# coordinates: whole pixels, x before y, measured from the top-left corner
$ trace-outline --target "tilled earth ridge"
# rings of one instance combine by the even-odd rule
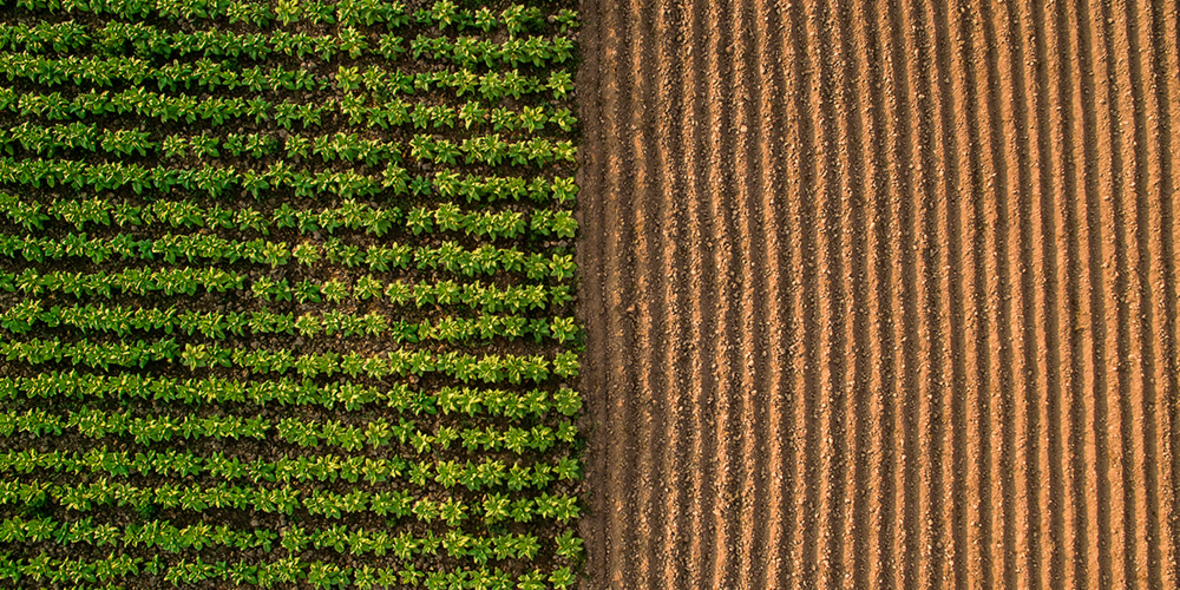
[[[590,332],[583,389],[591,405],[590,516],[581,522],[589,553],[587,588],[1175,588],[1180,582],[1177,560],[1180,420],[1174,156],[1180,145],[1170,126],[1180,118],[1178,2],[1079,2],[694,0],[650,2],[585,0],[578,89],[585,137],[580,156],[582,311]]]

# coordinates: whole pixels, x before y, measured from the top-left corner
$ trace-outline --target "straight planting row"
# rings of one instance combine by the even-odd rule
[[[427,134],[417,134],[405,143],[384,141],[353,134],[338,133],[318,135],[288,135],[283,141],[272,135],[251,134],[225,154],[260,159],[278,154],[282,142],[288,159],[315,157],[325,164],[337,160],[359,163],[374,167],[389,163],[400,164],[408,160],[412,163],[509,165],[543,167],[556,163],[562,164],[573,163],[576,150],[571,141],[536,138],[514,142],[505,141],[497,134],[467,138],[461,141],[439,139]],[[172,160],[220,158],[222,138],[205,134],[193,136],[171,135],[158,142],[151,138],[151,132],[131,130],[108,130],[95,134],[97,141],[92,141],[88,130],[97,130],[95,125],[56,125],[51,127],[31,126],[26,123],[0,133],[0,146],[13,153],[12,144],[18,142],[30,154],[52,156],[68,149],[117,155],[161,156]],[[542,107],[535,107],[540,121],[545,117]],[[442,107],[446,113],[453,113],[448,107]]]
[[[335,309],[300,314],[265,311],[235,312],[202,312],[175,307],[159,308],[136,308],[98,304],[44,307],[39,299],[26,298],[20,303],[0,313],[0,328],[15,334],[23,334],[39,326],[50,328],[65,326],[85,332],[103,332],[122,337],[137,332],[162,331],[169,335],[175,331],[191,335],[198,333],[208,338],[222,340],[235,336],[275,334],[298,335],[305,337],[328,336],[379,336],[394,344],[434,341],[456,343],[505,338],[511,341],[531,338],[538,344],[549,339],[562,343],[575,340],[581,331],[573,317],[528,318],[521,316],[487,314],[472,318],[445,317],[435,320],[410,321],[375,312],[363,314],[342,312]]]
[[[453,497],[438,501],[401,491],[374,492],[358,489],[342,494],[321,490],[286,487],[244,487],[225,483],[207,486],[166,484],[156,486],[139,486],[100,478],[94,482],[60,485],[48,481],[33,479],[22,481],[0,480],[0,505],[39,505],[52,501],[69,510],[88,512],[99,506],[125,506],[142,509],[154,506],[166,509],[176,508],[198,512],[213,508],[259,511],[263,513],[292,515],[299,508],[313,515],[337,520],[348,514],[370,512],[382,517],[402,518],[412,516],[424,523],[440,521],[455,527],[469,518],[477,518],[488,524],[506,522],[528,523],[538,519],[565,523],[578,518],[580,511],[576,496],[543,492],[534,497],[523,496],[511,498],[506,494],[486,493],[480,503],[468,503]]]
[[[559,457],[555,463],[539,462],[522,464],[515,460],[510,467],[502,459],[484,459],[476,463],[440,460],[417,461],[396,456],[375,458],[352,456],[325,455],[286,457],[271,462],[262,459],[244,460],[217,452],[207,457],[187,452],[145,450],[133,453],[108,451],[105,446],[82,452],[40,452],[33,449],[0,453],[0,472],[27,474],[42,470],[73,475],[102,474],[118,477],[137,475],[182,478],[192,475],[231,480],[244,479],[254,483],[273,482],[365,482],[373,486],[394,480],[422,487],[433,481],[447,489],[461,486],[469,491],[503,488],[516,492],[529,489],[542,490],[555,480],[576,481],[580,476],[580,464],[572,457]]]
[[[68,522],[47,518],[12,517],[0,522],[0,542],[19,543],[37,543],[49,541],[67,545],[78,543],[99,547],[148,548],[174,553],[189,550],[199,551],[208,547],[224,547],[245,550],[258,548],[267,554],[280,547],[290,555],[322,549],[332,550],[342,555],[394,556],[402,560],[411,560],[417,556],[445,555],[457,560],[471,560],[482,566],[489,561],[520,558],[533,560],[542,549],[542,541],[534,534],[471,535],[459,529],[448,529],[441,537],[428,530],[419,537],[407,531],[394,535],[386,531],[339,525],[317,528],[292,525],[280,532],[267,529],[236,530],[227,525],[214,526],[202,523],[179,527],[166,520],[154,519],[119,527],[109,523],[95,523],[90,518]],[[575,561],[581,554],[581,542],[568,531],[552,540],[553,554]]]
[[[412,125],[416,129],[452,130],[460,122],[466,130],[488,126],[495,132],[572,132],[578,121],[568,108],[543,105],[514,107],[498,106],[476,100],[470,100],[457,105],[407,101],[397,98],[379,101],[372,106],[365,106],[365,96],[346,94],[338,103],[332,96],[314,105],[288,101],[276,102],[261,98],[249,98],[242,112],[239,100],[214,97],[198,102],[187,96],[169,96],[138,88],[113,94],[109,91],[80,93],[71,99],[59,93],[20,92],[0,86],[0,106],[25,118],[42,117],[51,120],[84,119],[109,115],[136,115],[139,119],[154,118],[163,123],[205,121],[215,128],[230,122],[262,124],[273,119],[288,132],[296,121],[305,129],[337,113],[348,117],[349,125],[362,125],[371,130]],[[93,149],[94,142],[108,152],[131,154],[125,148],[130,134],[119,135],[119,121],[104,122],[100,127],[115,136],[109,150],[97,134],[99,126],[80,123],[53,125],[32,124],[26,121],[7,133],[12,139],[51,153],[56,149],[70,148]],[[203,157],[220,148],[235,157],[247,154],[256,157],[271,153],[277,143],[270,135],[260,133],[242,134],[230,132],[218,137],[205,134],[173,135],[173,144],[184,139],[195,157]],[[289,157],[300,155],[309,145],[295,138]],[[357,141],[358,152],[370,145]],[[318,136],[300,136],[310,142]]]
[[[448,28],[459,30],[479,30],[487,33],[502,27],[512,36],[543,27],[548,18],[538,7],[513,3],[498,11],[485,6],[471,9],[461,8],[452,0],[437,0],[429,6],[410,12],[402,0],[286,0],[277,4],[256,0],[15,0],[15,6],[32,11],[65,12],[69,14],[87,13],[133,21],[142,21],[154,17],[169,21],[183,19],[193,21],[224,19],[230,24],[242,24],[273,30],[276,21],[283,26],[337,24],[347,27],[380,25],[387,30],[410,26]],[[554,21],[563,27],[577,26],[576,11],[563,9],[552,15]],[[60,42],[51,30],[44,42]],[[12,4],[14,0],[7,0],[0,5]]]
[[[517,238],[530,231],[537,236],[572,237],[578,225],[571,212],[542,209],[527,211],[464,211],[458,204],[446,202],[432,207],[423,206],[408,208],[376,206],[350,199],[335,207],[311,209],[296,209],[285,203],[272,210],[264,211],[250,207],[226,208],[217,203],[206,207],[194,201],[161,199],[140,204],[93,197],[50,199],[45,203],[0,192],[0,215],[28,231],[44,229],[44,222],[59,221],[73,225],[78,230],[114,225],[121,228],[156,227],[195,229],[203,228],[253,231],[268,236],[272,230],[295,229],[304,235],[325,232],[331,235],[342,229],[357,230],[380,237],[395,229],[418,234],[436,232],[462,232],[469,236]],[[541,180],[543,190],[548,190],[548,182]]]
[[[367,564],[353,567],[289,557],[262,563],[216,561],[206,563],[199,557],[192,561],[182,559],[168,566],[159,554],[149,559],[110,555],[107,559],[55,558],[42,552],[38,557],[13,559],[7,555],[0,555],[0,580],[11,580],[15,583],[29,578],[39,583],[43,579],[56,584],[75,584],[68,587],[92,590],[123,590],[127,587],[116,581],[141,575],[161,576],[170,584],[200,584],[206,582],[220,582],[231,586],[252,585],[269,588],[278,583],[297,583],[303,581],[317,590],[352,587],[364,590],[391,590],[421,586],[428,590],[445,590],[457,588],[480,588],[489,590],[560,590],[571,587],[576,578],[568,566],[560,566],[548,574],[539,568],[514,576],[498,568],[465,569],[457,566],[438,570],[420,570],[412,563],[405,563],[399,568],[378,568]]]
[[[456,99],[470,93],[494,104],[504,98],[564,99],[573,91],[572,74],[565,69],[552,70],[547,77],[527,75],[516,69],[479,74],[467,69],[412,73],[376,66],[351,66],[339,68],[334,77],[319,76],[306,69],[288,70],[278,67],[264,69],[260,66],[241,69],[206,61],[195,64],[176,64],[159,68],[143,66],[135,69],[132,58],[110,58],[92,63],[75,58],[71,61],[16,54],[0,54],[1,69],[10,81],[17,78],[48,87],[66,84],[96,86],[129,86],[143,89],[147,80],[155,81],[158,89],[170,91],[210,92],[216,89],[260,92],[264,90],[293,92],[332,91],[347,92],[362,89],[372,94],[377,102],[401,95],[429,94],[433,90],[454,92]],[[222,111],[240,103],[226,102],[218,107]],[[362,105],[365,96],[354,95]],[[350,115],[342,105],[341,111]]]
[[[311,406],[333,409],[339,406],[348,411],[357,411],[369,404],[379,404],[396,412],[418,415],[494,416],[514,420],[539,420],[552,411],[571,418],[582,408],[581,395],[563,386],[551,392],[544,389],[513,391],[493,388],[444,386],[432,391],[414,389],[404,383],[394,383],[378,387],[346,380],[320,384],[311,381],[286,378],[246,381],[214,377],[180,379],[130,373],[111,375],[85,373],[72,369],[68,371],[48,371],[29,377],[0,377],[0,400],[28,399],[35,403],[59,399],[84,401],[116,400],[125,402],[176,401],[192,406],[231,404],[251,404],[263,408],[271,406]]]
[[[344,27],[332,35],[280,34],[271,36],[230,34],[211,38],[209,33],[170,33],[122,23],[108,26],[97,48],[101,55],[85,57],[69,54],[60,57],[42,56],[33,47],[21,51],[16,42],[19,30],[0,30],[0,71],[18,75],[31,69],[36,72],[40,83],[56,84],[63,73],[77,84],[90,83],[108,84],[113,76],[140,84],[149,79],[158,80],[160,90],[177,88],[182,81],[198,81],[204,87],[218,78],[232,89],[240,84],[248,87],[246,71],[252,69],[254,77],[262,72],[282,72],[282,66],[265,70],[255,67],[240,67],[238,75],[229,75],[220,56],[202,56],[191,62],[181,62],[178,58],[158,69],[152,65],[174,51],[182,54],[190,52],[166,45],[175,41],[188,48],[224,46],[239,39],[246,44],[233,50],[242,57],[264,60],[275,54],[284,54],[300,58],[313,55],[326,62],[339,55],[354,59],[371,56],[390,63],[407,54],[415,60],[426,59],[443,62],[466,69],[479,65],[489,68],[502,68],[526,65],[544,69],[573,59],[574,41],[562,36],[548,37],[535,35],[524,38],[512,38],[500,43],[482,36],[462,36],[452,40],[448,37],[421,34],[409,41],[393,34],[371,35],[354,28]],[[137,56],[118,56],[129,41],[137,47]],[[316,77],[318,85],[307,89],[326,89],[326,79]],[[115,74],[112,69],[116,65],[126,65],[128,72]],[[85,38],[76,34],[70,38],[76,42]]]
[[[89,238],[86,233],[71,233],[57,238],[38,238],[0,234],[0,256],[12,258],[21,257],[33,263],[72,258],[88,258],[96,264],[115,259],[126,261],[159,259],[170,264],[183,260],[190,262],[244,262],[269,265],[274,268],[288,264],[293,259],[303,266],[312,266],[322,259],[351,268],[366,266],[373,272],[387,272],[393,270],[440,270],[468,277],[491,276],[501,273],[519,273],[532,281],[548,279],[559,281],[571,278],[576,268],[572,255],[530,253],[514,247],[498,248],[486,243],[469,251],[453,241],[445,241],[435,248],[391,242],[387,245],[362,246],[343,243],[336,237],[323,243],[305,242],[291,248],[286,243],[258,239],[243,241],[205,234],[166,234],[156,239],[139,240],[128,234],[105,238]],[[335,292],[319,289],[327,299],[338,301],[348,296],[342,283],[336,282]]]
[[[250,292],[263,301],[293,301],[301,304],[322,302],[339,303],[349,299],[363,300],[387,300],[391,305],[430,308],[437,306],[460,306],[488,313],[510,312],[515,313],[561,307],[573,300],[570,285],[528,284],[504,287],[478,281],[460,283],[449,280],[433,282],[384,281],[372,275],[364,275],[351,284],[347,280],[335,279],[320,282],[307,279],[293,283],[285,279],[274,280],[266,276],[257,276],[250,283]],[[239,272],[212,267],[169,269],[144,268],[109,273],[101,271],[91,273],[62,271],[42,272],[30,267],[18,273],[0,271],[0,290],[34,296],[57,292],[79,297],[99,296],[109,298],[119,293],[139,296],[195,294],[200,291],[221,293],[245,289],[247,276]]]
[[[261,416],[249,417],[222,415],[199,418],[192,415],[174,416],[133,417],[127,414],[83,407],[79,410],[58,414],[35,408],[24,410],[0,411],[0,437],[28,434],[37,437],[62,436],[67,430],[92,439],[102,439],[108,436],[127,436],[142,445],[175,440],[224,439],[251,439],[285,443],[304,448],[337,447],[346,452],[377,449],[396,444],[403,450],[411,448],[421,456],[450,449],[452,443],[457,443],[469,452],[510,452],[514,454],[543,453],[561,443],[572,444],[577,436],[577,430],[569,420],[561,420],[556,429],[541,423],[530,428],[512,426],[501,428],[494,426],[462,428],[441,425],[433,435],[420,429],[413,420],[402,419],[396,423],[379,418],[357,426],[342,424],[339,420],[309,421],[292,418],[273,420]],[[416,467],[409,473],[411,482],[423,486],[430,473]],[[489,472],[478,481],[500,486],[507,473]],[[565,465],[567,469],[558,475],[569,480],[577,477],[576,466]],[[454,467],[446,472],[456,478],[463,473]],[[535,470],[538,478],[548,474]]]
[[[380,176],[371,176],[349,169],[342,172],[299,170],[284,162],[276,162],[264,171],[206,164],[200,168],[147,167],[119,162],[91,164],[81,160],[0,158],[0,182],[35,188],[65,186],[78,190],[88,189],[99,191],[130,189],[139,195],[152,190],[168,195],[174,188],[215,198],[232,198],[247,193],[258,199],[273,196],[272,190],[291,189],[296,198],[317,198],[337,196],[344,199],[382,195],[430,194],[436,185],[443,196],[466,196],[469,202],[495,191],[512,197],[511,181],[503,178],[469,176],[465,181],[455,172],[440,172],[432,178],[427,176],[411,177],[407,170],[396,164],[389,164]],[[569,187],[558,187],[557,180],[542,179],[532,181],[552,190],[551,196],[556,199],[559,189],[570,195]],[[516,184],[527,190],[531,185],[522,179]],[[429,150],[435,147],[447,140],[432,140]]]
[[[26,341],[0,340],[0,353],[12,361],[19,361],[35,365],[67,362],[92,368],[131,367],[145,368],[151,362],[177,363],[192,369],[207,367],[237,367],[249,370],[255,374],[296,372],[307,379],[322,375],[346,374],[353,378],[363,374],[372,379],[438,374],[467,383],[474,381],[486,384],[531,382],[539,384],[553,377],[567,379],[576,376],[580,368],[576,353],[572,351],[558,353],[553,356],[500,354],[472,355],[452,350],[444,353],[427,350],[394,349],[371,355],[362,354],[354,350],[344,354],[333,352],[298,354],[287,348],[269,350],[222,346],[215,344],[186,344],[183,349],[173,340],[95,342],[84,339],[71,342],[36,338]]]

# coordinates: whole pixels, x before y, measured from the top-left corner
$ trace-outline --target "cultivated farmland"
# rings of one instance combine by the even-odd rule
[[[740,0],[661,2],[586,0],[579,85],[584,140],[580,172],[582,309],[589,333],[583,392],[597,424],[588,452],[589,516],[583,520],[593,588],[1175,588],[1180,584],[1178,498],[1180,447],[1176,188],[1180,94],[1176,1],[804,1]]]
[[[564,588],[573,584],[584,552],[575,524],[582,510],[578,375],[582,332],[574,318],[576,110],[573,89],[577,11],[567,3],[230,0],[0,1],[0,587],[90,588]]]
[[[0,587],[9,588],[753,589],[788,588],[1176,588],[1180,583],[1180,372],[1174,154],[1180,152],[1180,6],[1176,1],[690,0],[0,0]]]

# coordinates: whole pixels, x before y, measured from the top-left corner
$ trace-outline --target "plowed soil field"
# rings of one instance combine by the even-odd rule
[[[1176,190],[1180,83],[1177,1],[950,1],[585,0],[579,97],[585,133],[581,156],[581,306],[591,334],[583,390],[591,404],[590,509],[582,524],[589,555],[587,588],[1178,588],[1180,444]]]

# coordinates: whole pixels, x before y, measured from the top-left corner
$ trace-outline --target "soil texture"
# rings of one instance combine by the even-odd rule
[[[590,404],[589,516],[581,522],[589,553],[587,588],[1127,588],[1178,588],[1180,415],[1176,192],[1180,87],[1178,3],[1173,0],[948,1],[584,0],[578,90],[585,139],[580,156],[581,312],[590,332],[582,389]]]

